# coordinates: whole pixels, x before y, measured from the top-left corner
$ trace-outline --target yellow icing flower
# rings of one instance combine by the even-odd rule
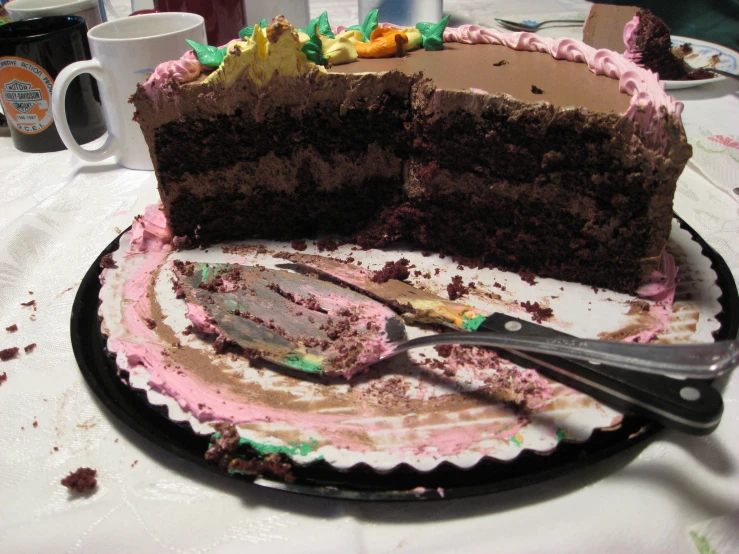
[[[337,35],[336,34],[336,38],[345,38],[354,44],[361,42],[364,42],[364,38],[360,30],[347,30]]]
[[[356,61],[358,57],[357,51],[351,40],[345,37],[332,38],[324,36],[320,36],[322,47],[322,54],[332,65],[339,65],[349,63]]]
[[[289,76],[295,76],[307,74],[314,66],[300,50],[301,46],[298,36],[289,29],[284,32],[277,32],[273,29],[263,30],[257,24],[251,37],[244,41],[236,41],[229,44],[229,49],[219,68],[209,75],[205,81],[209,84],[218,84],[229,87],[242,79],[249,79],[259,86],[263,86],[271,80],[274,75]]]
[[[423,43],[423,38],[421,33],[416,27],[410,27],[412,28],[407,28],[402,31],[408,38],[408,42],[404,45],[404,49],[407,51],[415,50],[421,48]]]

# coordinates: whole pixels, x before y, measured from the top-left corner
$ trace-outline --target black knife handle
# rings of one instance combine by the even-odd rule
[[[533,368],[545,375],[566,385],[570,385],[617,410],[641,414],[657,421],[666,427],[673,428],[693,435],[706,435],[715,430],[721,419],[723,404],[721,394],[706,381],[689,379],[683,380],[637,372],[602,364],[592,363],[540,354],[531,354],[513,350],[505,350],[505,357],[523,366]],[[484,331],[533,337],[573,337],[565,333],[497,312],[488,318],[478,327],[477,332]]]

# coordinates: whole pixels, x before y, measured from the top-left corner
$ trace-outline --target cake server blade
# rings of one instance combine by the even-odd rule
[[[685,371],[674,371],[682,377],[698,375],[700,379],[674,379],[663,375],[674,369],[670,364],[658,361],[654,364],[655,374],[624,370],[623,367],[556,356],[556,343],[560,341],[561,347],[576,345],[592,351],[609,351],[629,353],[633,361],[641,362],[653,353],[667,352],[679,363],[683,355],[688,362],[691,347],[713,348],[714,345],[693,345],[653,346],[578,339],[565,333],[500,313],[487,314],[473,307],[447,300],[398,280],[379,283],[372,281],[372,273],[359,267],[320,256],[290,253],[286,258],[294,264],[291,268],[316,273],[333,281],[343,283],[386,304],[402,314],[406,321],[438,323],[457,330],[489,332],[501,337],[537,339],[552,344],[549,354],[526,352],[506,345],[507,358],[527,367],[533,367],[542,373],[589,395],[617,409],[646,415],[666,425],[693,434],[708,434],[718,426],[723,410],[721,394],[705,379],[718,376],[721,372],[710,372],[708,363],[700,362],[697,367],[688,365]],[[724,368],[733,369],[736,347],[733,354],[723,355]],[[441,335],[438,342],[454,343],[451,337]],[[462,342],[465,334],[455,333]],[[477,343],[478,337],[468,337]]]
[[[217,348],[227,347],[229,342],[238,345],[248,357],[259,358],[286,367],[316,374],[348,377],[375,361],[387,349],[385,343],[405,339],[405,327],[393,311],[374,301],[343,287],[290,272],[229,264],[183,263],[173,267],[178,286],[188,304],[188,316],[200,331],[211,335]]]

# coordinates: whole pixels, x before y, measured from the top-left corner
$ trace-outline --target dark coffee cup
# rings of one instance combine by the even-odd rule
[[[70,63],[91,59],[85,20],[75,16],[52,16],[15,22],[0,26],[0,98],[15,148],[25,152],[48,152],[62,150],[66,147],[58,135],[52,111],[52,88],[57,75]],[[78,143],[85,143],[100,137],[106,130],[100,99],[96,84],[89,75],[82,75],[72,83],[65,103],[70,129]]]

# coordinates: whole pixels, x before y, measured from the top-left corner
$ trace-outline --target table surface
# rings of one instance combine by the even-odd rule
[[[8,137],[0,137],[0,348],[21,347],[20,357],[0,364],[8,379],[0,388],[0,552],[124,552],[240,552],[263,546],[270,552],[601,552],[696,552],[688,530],[702,521],[739,514],[739,385],[736,376],[722,380],[726,411],[718,431],[703,439],[665,431],[646,446],[555,481],[498,494],[459,500],[403,504],[340,501],[292,495],[226,479],[180,460],[145,441],[118,422],[86,387],[74,358],[69,333],[71,306],[82,277],[103,248],[131,223],[132,217],[157,198],[154,174],[127,170],[108,162],[88,165],[67,152],[26,154],[16,151]],[[739,279],[739,196],[717,186],[690,163],[679,181],[673,209],[725,258],[735,279]],[[674,93],[685,104],[684,122],[706,136],[733,136],[734,161],[738,161],[739,88],[734,80]],[[588,5],[583,1],[492,2],[461,0],[444,3],[457,22],[491,22],[493,16],[585,13]],[[99,489],[90,496],[72,497],[59,481],[81,465],[98,469]],[[345,1],[311,3],[314,15],[328,7],[334,25],[355,23],[356,5]],[[112,15],[126,15],[126,4],[118,2]],[[578,27],[556,31],[577,37]],[[28,354],[21,348],[33,342],[38,347]],[[19,327],[15,334],[4,330],[13,323]],[[21,306],[32,299],[36,306]]]

